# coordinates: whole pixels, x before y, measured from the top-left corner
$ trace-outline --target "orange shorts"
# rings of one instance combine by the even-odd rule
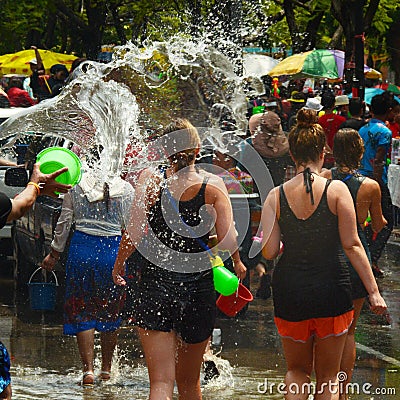
[[[354,311],[352,310],[335,317],[318,318],[314,318],[296,322],[288,321],[277,317],[273,318],[277,327],[279,335],[283,338],[292,338],[294,341],[305,342],[314,335],[321,339],[322,339],[332,336],[338,336],[346,334],[353,320]]]

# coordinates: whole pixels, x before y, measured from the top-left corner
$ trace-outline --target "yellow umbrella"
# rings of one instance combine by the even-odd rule
[[[35,51],[31,49],[21,51],[11,54],[7,54],[0,56],[0,76],[4,74],[21,74],[30,75],[31,71],[29,65],[29,61],[35,58]],[[55,64],[62,64],[66,66],[69,71],[72,63],[77,57],[76,56],[54,52],[47,50],[39,50],[39,53],[42,59],[46,73],[49,73],[51,66]]]
[[[382,73],[377,70],[371,68],[369,71],[365,72],[365,77],[369,79],[381,79],[382,77]]]

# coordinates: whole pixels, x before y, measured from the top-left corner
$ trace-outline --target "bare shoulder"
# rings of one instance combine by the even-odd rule
[[[217,175],[203,170],[202,170],[198,172],[201,174],[199,175],[201,175],[208,178],[208,183],[207,187],[211,187],[222,189],[220,188],[225,188],[225,185],[223,179]]]
[[[327,179],[332,179],[332,174],[330,170],[328,169],[323,168],[320,173],[319,175],[322,177],[326,178]]]
[[[335,195],[341,196],[345,194],[348,195],[350,195],[350,193],[346,184],[340,180],[332,180],[329,185],[328,190],[329,194],[332,195],[332,194]]]
[[[374,196],[380,197],[381,195],[381,191],[378,182],[373,179],[366,177],[360,187],[360,194],[367,196],[371,198],[376,197]]]

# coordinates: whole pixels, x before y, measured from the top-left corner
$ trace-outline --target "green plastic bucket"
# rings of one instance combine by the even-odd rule
[[[56,181],[63,184],[75,185],[80,182],[82,174],[81,167],[82,165],[80,160],[76,154],[67,148],[59,147],[51,147],[41,151],[37,156],[36,160],[40,165],[40,171],[45,174],[50,174],[64,167],[68,167],[68,170],[57,177]]]

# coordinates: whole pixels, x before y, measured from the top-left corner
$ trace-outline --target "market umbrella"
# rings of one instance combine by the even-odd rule
[[[243,56],[243,77],[261,77],[267,75],[269,71],[279,63],[279,61],[271,57],[265,55],[257,54],[245,53]]]
[[[274,67],[268,74],[271,76],[290,76],[295,79],[300,78],[325,78],[335,80],[343,77],[345,54],[342,50],[338,50],[318,49],[294,55],[286,58]],[[364,73],[371,73],[371,79],[374,76],[380,77],[381,75],[378,71],[374,70],[366,65],[364,65]]]
[[[29,75],[31,71],[29,65],[29,61],[36,57],[33,49],[20,51],[12,54],[7,54],[0,56],[0,76],[4,74],[22,74]],[[58,53],[47,50],[39,50],[46,72],[49,73],[50,67],[55,64],[62,64],[66,66],[68,70],[70,70],[71,64],[77,57],[72,55]]]
[[[371,104],[371,101],[373,97],[377,95],[381,94],[386,91],[385,90],[380,88],[366,88],[365,91],[364,100],[366,104]],[[395,95],[395,100],[400,103],[400,99],[396,96]],[[351,94],[347,97],[351,98],[352,96],[352,94]]]

